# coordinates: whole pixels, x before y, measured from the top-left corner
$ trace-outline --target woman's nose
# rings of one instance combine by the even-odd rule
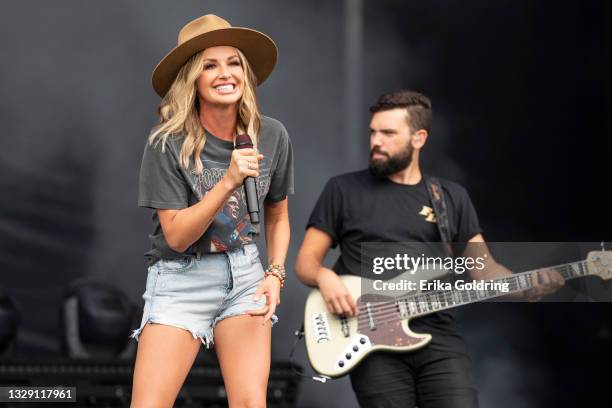
[[[222,70],[219,76],[219,78],[224,79],[228,79],[232,76],[231,75],[227,69],[228,68],[222,68]]]

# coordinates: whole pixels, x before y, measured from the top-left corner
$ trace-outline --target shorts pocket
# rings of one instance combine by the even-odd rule
[[[260,263],[259,253],[258,248],[255,244],[251,244],[247,246],[245,246],[245,253],[248,258],[252,264]]]
[[[184,256],[184,257],[172,259],[163,259],[159,261],[159,274],[171,274],[184,272],[192,267],[195,258],[191,256]]]

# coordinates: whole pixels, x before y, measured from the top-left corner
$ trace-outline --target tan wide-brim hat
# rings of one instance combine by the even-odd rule
[[[239,49],[246,57],[256,76],[258,85],[264,82],[273,70],[277,60],[277,47],[272,39],[259,31],[242,27],[233,27],[225,20],[215,15],[209,14],[198,18],[186,24],[179,33],[177,46],[173,49],[162,59],[154,70],[151,79],[153,87],[158,95],[164,97],[174,81],[179,70],[186,61],[200,51],[213,46],[232,46]]]

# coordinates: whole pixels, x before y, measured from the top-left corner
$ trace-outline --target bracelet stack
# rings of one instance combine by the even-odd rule
[[[286,274],[285,271],[285,267],[282,265],[274,264],[270,264],[266,270],[264,274],[264,278],[267,278],[269,276],[275,276],[280,281],[281,287],[282,289],[284,286]]]

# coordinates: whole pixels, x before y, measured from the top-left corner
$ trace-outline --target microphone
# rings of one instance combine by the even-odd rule
[[[259,224],[259,206],[258,195],[256,187],[255,178],[248,176],[244,179],[243,183],[247,208],[250,218],[252,224]],[[248,134],[241,134],[236,137],[235,149],[253,148],[253,144]]]

